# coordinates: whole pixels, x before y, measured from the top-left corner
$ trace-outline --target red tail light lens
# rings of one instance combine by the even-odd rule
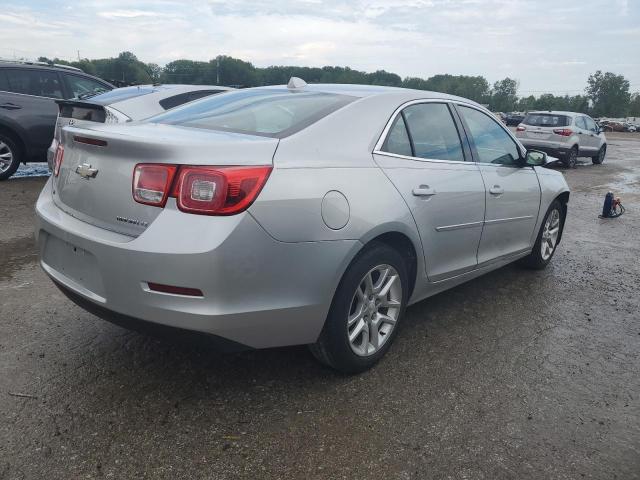
[[[565,136],[571,136],[573,133],[572,129],[564,128],[562,129],[554,129],[553,132],[558,135]]]
[[[164,207],[170,192],[173,181],[177,168],[175,165],[156,164],[137,164],[134,170],[132,189],[134,200],[139,203],[155,206]]]
[[[526,127],[525,127],[521,125],[519,125],[518,127],[517,125],[516,131],[520,132],[525,131],[526,131]]]
[[[182,166],[172,193],[177,199],[178,208],[182,211],[190,213],[209,215],[231,215],[239,213],[248,208],[254,201],[266,182],[272,169],[272,166],[248,167],[218,167]]]
[[[63,159],[64,153],[64,147],[61,143],[57,147],[54,158],[54,177],[58,177]]]

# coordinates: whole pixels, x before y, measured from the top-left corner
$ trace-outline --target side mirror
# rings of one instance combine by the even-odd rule
[[[543,152],[535,150],[528,150],[526,154],[525,160],[525,164],[529,166],[543,166],[549,163],[547,154]]]

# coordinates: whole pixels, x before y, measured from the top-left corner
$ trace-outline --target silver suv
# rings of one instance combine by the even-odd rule
[[[605,158],[607,145],[605,136],[592,118],[587,115],[573,112],[551,111],[529,112],[517,128],[516,136],[526,148],[540,150],[562,159],[565,166],[569,168],[575,168],[578,157],[591,157],[593,164],[601,164]]]

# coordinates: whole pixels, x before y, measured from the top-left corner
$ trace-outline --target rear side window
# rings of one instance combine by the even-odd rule
[[[465,161],[460,140],[456,126],[447,105],[438,102],[412,105],[404,109],[403,113],[411,140],[413,144],[414,156],[420,158],[459,161]]]
[[[92,79],[76,75],[64,74],[65,80],[73,98],[80,98],[78,99],[88,98],[108,91],[111,89],[103,84]]]
[[[63,93],[58,73],[49,71],[33,69],[6,69],[5,73],[6,91],[23,94],[54,98],[63,98]]]
[[[531,113],[526,115],[522,123],[532,126],[547,127],[562,127],[570,125],[570,118],[564,115],[544,114]]]
[[[516,144],[501,126],[489,116],[478,110],[460,105],[459,110],[463,117],[469,130],[470,136],[477,153],[479,162],[513,166],[518,164],[520,155]]]
[[[395,154],[407,156],[413,156],[413,152],[402,113],[396,117],[396,118],[392,127],[389,132],[381,149],[382,151]]]
[[[269,137],[282,138],[297,132],[353,101],[356,97],[322,92],[292,92],[286,89],[268,89],[242,90],[221,95],[216,95],[198,102],[181,106],[152,118],[150,122],[176,125],[197,128],[235,132]]]

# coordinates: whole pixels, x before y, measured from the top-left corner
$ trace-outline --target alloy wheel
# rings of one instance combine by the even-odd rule
[[[577,153],[575,149],[572,149],[569,154],[568,160],[568,164],[569,168],[573,168],[576,166],[577,162]]]
[[[375,267],[365,274],[358,285],[351,302],[347,324],[347,331],[349,343],[354,353],[360,356],[369,356],[375,354],[386,343],[396,325],[402,307],[402,287],[399,274],[392,266],[384,264]]]
[[[10,147],[4,142],[0,141],[0,173],[6,172],[11,166],[13,162],[13,153]]]
[[[560,213],[557,209],[553,209],[549,214],[545,223],[542,234],[541,249],[541,256],[544,261],[548,260],[553,253],[556,247],[559,234],[560,224]]]

